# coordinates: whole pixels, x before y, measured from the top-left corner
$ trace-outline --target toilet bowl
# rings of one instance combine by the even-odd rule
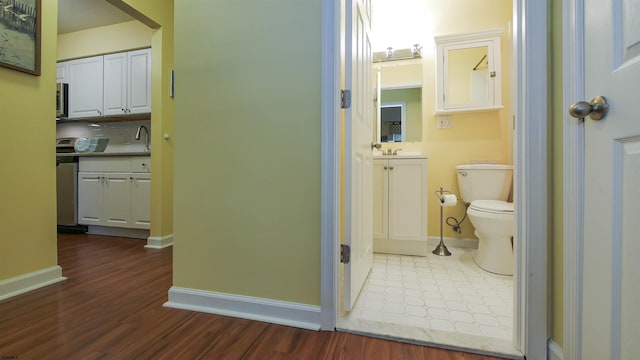
[[[513,203],[496,200],[475,200],[470,205],[467,211],[469,218],[475,229],[475,234],[479,239],[477,251],[472,252],[474,260],[479,267],[490,272],[503,275],[513,275],[513,238],[515,230],[515,220]]]
[[[456,166],[457,177],[462,199],[468,206],[467,213],[470,221],[475,229],[475,234],[478,239],[478,251],[472,251],[475,263],[482,269],[496,274],[513,275],[513,238],[515,231],[514,203],[507,202],[511,188],[513,167],[509,165],[495,164],[472,164]]]

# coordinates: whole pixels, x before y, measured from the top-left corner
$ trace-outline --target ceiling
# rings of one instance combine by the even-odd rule
[[[63,34],[92,28],[120,23],[133,20],[133,18],[104,0],[58,0],[58,34]]]

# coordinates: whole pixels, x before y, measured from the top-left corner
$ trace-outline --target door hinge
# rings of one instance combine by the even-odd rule
[[[340,247],[340,262],[344,264],[346,264],[350,263],[350,247],[347,245],[341,244]]]
[[[341,108],[346,109],[351,107],[351,90],[341,90]]]

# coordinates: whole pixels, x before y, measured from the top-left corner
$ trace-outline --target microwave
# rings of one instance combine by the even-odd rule
[[[57,83],[56,88],[56,118],[67,117],[68,115],[68,84],[64,83]]]

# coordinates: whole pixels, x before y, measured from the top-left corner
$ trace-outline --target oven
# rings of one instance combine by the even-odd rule
[[[59,232],[86,232],[86,226],[79,225],[77,219],[77,202],[78,196],[77,189],[78,157],[73,155],[76,138],[59,138],[56,142],[56,168],[57,190],[57,223]]]

